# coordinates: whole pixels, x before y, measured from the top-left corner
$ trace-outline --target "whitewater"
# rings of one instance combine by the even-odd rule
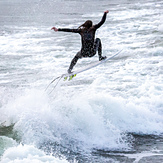
[[[0,162],[3,163],[70,163],[83,162],[132,163],[163,162],[163,24],[163,0],[130,1],[126,0],[104,0],[100,1],[96,0],[50,0],[46,1],[38,0],[1,0],[0,3]],[[105,10],[109,10],[105,24],[97,30],[96,36],[102,40],[103,55],[109,57],[123,49],[121,53],[112,59],[105,63],[79,74],[70,81],[63,81],[62,79],[54,90],[56,82],[52,83],[45,92],[45,90],[51,81],[62,74],[66,73],[70,63],[75,54],[80,50],[81,46],[80,35],[72,33],[59,32],[55,32],[50,29],[54,26],[60,28],[76,28],[82,24],[87,20],[92,20],[94,24],[99,23]],[[83,68],[98,60],[98,54],[91,58],[84,58],[79,60],[74,68],[76,70]]]

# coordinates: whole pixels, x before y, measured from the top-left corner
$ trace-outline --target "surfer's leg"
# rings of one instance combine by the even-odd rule
[[[98,38],[97,37],[95,41],[96,51],[98,51],[98,54],[100,58],[102,54],[102,47],[101,40]]]
[[[82,58],[81,53],[81,51],[79,51],[72,60],[68,70],[68,73],[72,73],[71,72],[73,68],[77,62],[79,58]]]
[[[98,38],[96,38],[95,43],[94,50],[96,55],[97,50],[98,52],[99,60],[105,59],[107,57],[103,57],[102,54],[102,47],[101,40]]]

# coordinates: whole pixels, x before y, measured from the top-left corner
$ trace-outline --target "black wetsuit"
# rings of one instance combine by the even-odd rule
[[[79,33],[81,35],[81,39],[82,43],[81,51],[78,52],[71,62],[69,69],[69,73],[73,68],[73,67],[76,63],[79,58],[86,57],[91,57],[95,55],[97,50],[98,50],[99,60],[103,59],[102,54],[102,49],[101,40],[98,38],[95,39],[95,33],[98,28],[102,25],[103,25],[106,19],[106,14],[105,12],[101,20],[98,24],[94,25],[88,29],[86,28],[71,29],[65,28],[58,28],[58,31],[69,32]]]

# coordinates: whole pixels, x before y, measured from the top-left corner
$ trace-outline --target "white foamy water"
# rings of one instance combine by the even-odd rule
[[[51,1],[45,2],[37,0],[33,1],[1,1],[0,4],[0,158],[2,163],[11,162],[115,162],[137,162],[142,161],[147,163],[150,159],[161,163],[163,159],[163,135],[163,40],[162,20],[163,16],[163,1],[147,1],[143,2],[137,1],[92,1]],[[76,28],[86,20],[91,19],[94,23],[98,23],[106,9],[110,11],[108,15],[105,24],[97,31],[96,36],[102,39],[103,54],[109,57],[121,49],[124,49],[118,56],[104,64],[78,75],[70,81],[61,81],[54,90],[56,82],[50,85],[47,91],[45,91],[48,84],[56,77],[66,72],[73,57],[80,49],[80,36],[77,34],[51,31],[51,27],[55,26],[57,27]],[[74,69],[78,69],[98,60],[97,54],[94,58],[86,58],[79,60]]]

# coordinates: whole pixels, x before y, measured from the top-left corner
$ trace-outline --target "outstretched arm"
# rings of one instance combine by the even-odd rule
[[[103,25],[106,19],[107,12],[108,14],[109,12],[107,9],[104,13],[104,14],[101,20],[98,24],[94,25],[94,26],[96,29],[100,27],[102,25]]]
[[[79,33],[80,31],[80,29],[74,29],[64,28],[60,28],[52,27],[51,30],[54,30],[56,33],[57,31],[70,32]]]

